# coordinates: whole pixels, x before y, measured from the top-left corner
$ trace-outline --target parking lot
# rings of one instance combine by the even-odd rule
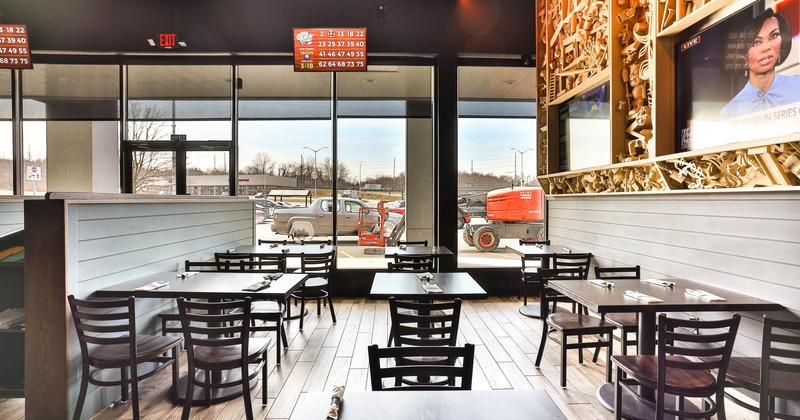
[[[462,230],[458,230],[458,252],[459,267],[463,268],[476,267],[520,267],[520,257],[504,249],[505,246],[516,243],[518,239],[502,239],[499,248],[493,252],[480,252],[475,247],[469,246],[461,239]],[[338,254],[337,265],[341,268],[385,268],[389,260],[383,257],[383,248],[371,246],[358,246],[356,236],[341,236],[338,240]],[[279,235],[272,232],[270,219],[265,223],[258,223],[256,229],[256,237],[263,240],[270,239],[287,239],[287,235]]]

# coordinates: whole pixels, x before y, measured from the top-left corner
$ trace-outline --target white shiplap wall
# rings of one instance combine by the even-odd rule
[[[184,260],[213,260],[213,254],[242,244],[253,245],[255,228],[253,203],[247,200],[206,202],[182,200],[166,201],[142,203],[134,201],[120,201],[104,203],[67,202],[67,291],[79,298],[89,298],[96,290],[157,272],[183,270]],[[140,333],[159,334],[156,314],[175,304],[170,299],[137,299],[137,328]],[[88,418],[118,397],[118,389],[90,387],[82,417]],[[70,329],[69,370],[75,374],[70,380],[70,397],[73,410],[77,399],[80,376],[80,351],[75,333]]]
[[[678,194],[641,194],[549,197],[549,237],[553,242],[592,252],[595,256],[594,263],[599,266],[642,265],[642,277],[686,278],[780,303],[790,312],[778,316],[791,317],[800,313],[800,191],[764,191],[750,190],[738,192],[717,192]],[[737,352],[749,355],[758,355],[762,314],[744,314],[736,347]],[[698,313],[697,317],[708,319],[722,314]]]
[[[20,229],[24,226],[24,216],[23,203],[22,199],[16,200],[12,200],[0,200],[0,236],[6,235],[10,232]]]

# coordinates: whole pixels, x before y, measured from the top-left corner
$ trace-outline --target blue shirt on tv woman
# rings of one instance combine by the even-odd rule
[[[791,48],[791,31],[787,20],[781,15],[769,8],[754,18],[753,22],[745,29],[745,39],[752,40],[745,54],[745,58],[749,74],[749,80],[743,89],[722,109],[720,117],[724,119],[736,117],[774,107],[786,105],[800,101],[800,75],[786,76],[776,73],[775,67],[784,62]]]

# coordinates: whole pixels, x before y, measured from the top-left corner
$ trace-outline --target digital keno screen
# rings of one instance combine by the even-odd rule
[[[294,71],[366,71],[366,28],[294,28]]]
[[[0,24],[0,68],[19,69],[27,69],[32,68],[32,64],[30,56],[30,51],[28,43],[28,35],[26,25],[16,24]]]

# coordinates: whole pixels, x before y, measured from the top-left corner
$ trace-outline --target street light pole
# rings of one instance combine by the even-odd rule
[[[314,171],[313,175],[314,183],[314,197],[316,200],[317,196],[317,180],[318,176],[317,165],[317,152],[323,149],[327,149],[327,145],[319,148],[315,149],[308,147],[303,147],[303,149],[307,149],[313,151],[314,155]]]
[[[363,161],[361,161],[359,162],[359,166],[358,185],[358,189],[361,190],[362,184],[362,176],[361,178],[362,170],[361,172],[362,168]]]
[[[525,153],[534,149],[530,148],[529,148],[523,151],[521,151],[515,148],[510,149],[520,154],[520,172],[521,174],[520,179],[521,177],[520,186],[521,186],[524,181],[524,166],[523,162],[524,154]]]

